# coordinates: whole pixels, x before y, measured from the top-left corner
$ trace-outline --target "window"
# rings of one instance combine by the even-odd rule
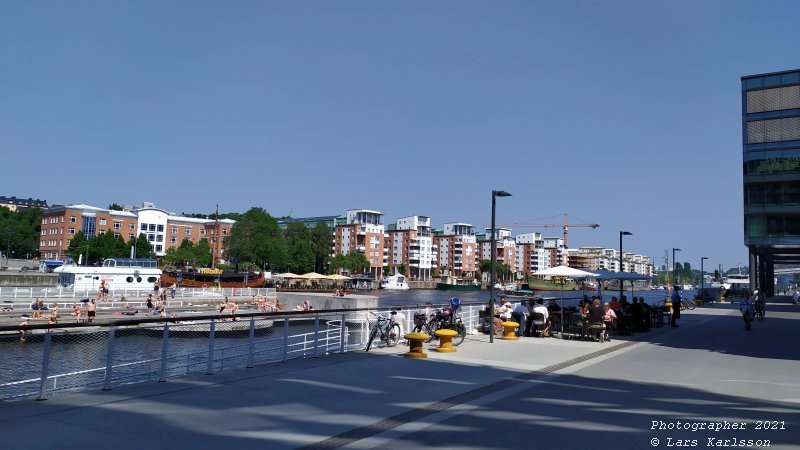
[[[69,222],[74,223],[76,222],[76,216],[70,216],[69,218]]]
[[[100,220],[99,218],[99,224],[102,225],[106,225],[106,220],[105,218],[101,218]]]
[[[115,237],[119,237],[121,236],[119,232],[116,232],[114,233]]]
[[[121,228],[121,222],[116,222],[116,220],[113,224],[113,229],[116,230],[120,230]]]
[[[75,229],[74,227],[70,227],[69,229],[68,227],[68,234],[73,235],[75,234]]]
[[[163,249],[162,245],[156,245],[155,247],[155,251],[158,252],[162,252],[162,248]]]
[[[176,236],[175,238],[174,236],[170,238],[170,243],[174,245],[177,241]]]
[[[164,232],[164,225],[159,224],[158,226],[157,224],[157,231],[160,232]]]
[[[149,234],[148,235],[148,241],[152,242],[155,241],[155,234],[151,234],[153,233]]]
[[[222,229],[222,233],[223,235],[227,235],[228,234],[228,230],[226,229]]]
[[[159,279],[156,277],[148,277],[147,280],[149,283],[153,283],[157,281]]]
[[[148,225],[146,223],[142,223],[140,227],[141,231],[147,231],[148,229]]]
[[[176,235],[174,234],[178,234],[178,227],[173,227],[175,226],[171,227],[171,234]]]
[[[164,242],[164,235],[162,234],[158,234],[156,240],[158,242]]]
[[[200,229],[200,235],[204,235],[206,234],[206,230],[202,229],[201,231]]]
[[[129,240],[133,240],[135,237],[135,235],[131,233],[130,235],[129,233]]]
[[[150,231],[156,231],[156,225],[154,224],[148,224],[149,230]]]
[[[129,229],[131,230],[135,230],[135,225],[136,224],[132,223],[130,224],[129,225]]]
[[[185,227],[185,235],[191,235],[191,228],[189,227]]]

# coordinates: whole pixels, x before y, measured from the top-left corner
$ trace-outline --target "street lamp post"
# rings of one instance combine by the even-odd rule
[[[495,283],[496,245],[495,219],[496,197],[507,197],[512,195],[509,192],[493,190],[492,193],[491,229],[491,254],[490,259],[491,263],[490,270],[490,283],[489,287],[490,291],[490,309],[489,313],[490,329],[490,343],[493,343],[494,331],[495,292],[494,287]]]
[[[701,302],[705,300],[704,281],[704,260],[709,259],[705,256],[701,257],[701,272],[700,276],[701,278],[701,283],[700,298]]]
[[[632,235],[632,233],[627,231],[620,231],[619,242],[619,272],[622,272],[623,266],[622,240],[624,235]],[[623,289],[623,281],[621,278],[619,281],[619,301],[622,301]]]
[[[677,286],[677,281],[675,273],[676,273],[676,267],[675,252],[678,251],[682,251],[681,249],[677,248],[672,248],[672,264],[673,286]]]

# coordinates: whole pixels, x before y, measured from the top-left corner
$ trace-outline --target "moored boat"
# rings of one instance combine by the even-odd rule
[[[405,276],[400,274],[396,274],[394,275],[385,277],[381,282],[380,288],[390,290],[405,290],[409,289],[409,285],[407,284]]]
[[[228,288],[245,287],[256,288],[263,287],[265,282],[265,274],[263,271],[257,272],[239,272],[225,271],[217,269],[181,270],[174,269],[172,270],[164,270],[161,275],[161,285],[168,286],[173,284],[183,287],[217,287]]]
[[[439,282],[435,285],[437,290],[451,290],[464,291],[481,290],[481,285],[476,279],[459,278],[450,276],[446,278],[444,282]]]
[[[58,273],[58,285],[66,287],[72,287],[76,290],[94,290],[100,287],[101,282],[105,282],[108,289],[113,290],[121,289],[132,290],[152,290],[153,283],[157,281],[162,274],[154,259],[110,258],[103,261],[103,265],[99,267],[91,266],[75,266],[69,265],[59,267],[53,271]]]

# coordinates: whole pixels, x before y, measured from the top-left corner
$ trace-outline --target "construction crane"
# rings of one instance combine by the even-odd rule
[[[562,224],[543,223],[539,224],[535,223],[526,223],[504,224],[498,226],[506,228],[525,227],[547,228],[554,227],[563,227],[563,232],[564,248],[568,248],[568,233],[569,227],[589,227],[595,229],[601,225],[595,223],[591,224],[569,224],[568,219],[568,214],[564,212],[564,223]]]

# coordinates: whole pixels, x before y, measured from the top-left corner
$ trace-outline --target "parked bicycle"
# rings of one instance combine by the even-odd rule
[[[400,335],[400,326],[395,321],[396,311],[391,311],[390,316],[388,317],[372,312],[369,313],[377,317],[376,323],[372,326],[366,348],[367,353],[370,349],[374,340],[380,332],[380,341],[385,342],[388,347],[394,347],[398,342]]]
[[[458,333],[452,340],[452,345],[457,346],[461,344],[464,340],[466,335],[466,328],[456,313],[456,309],[452,308],[444,308],[437,311],[428,321],[425,325],[425,333],[429,335],[427,342],[431,342],[435,337],[435,331],[442,329],[451,329]]]

